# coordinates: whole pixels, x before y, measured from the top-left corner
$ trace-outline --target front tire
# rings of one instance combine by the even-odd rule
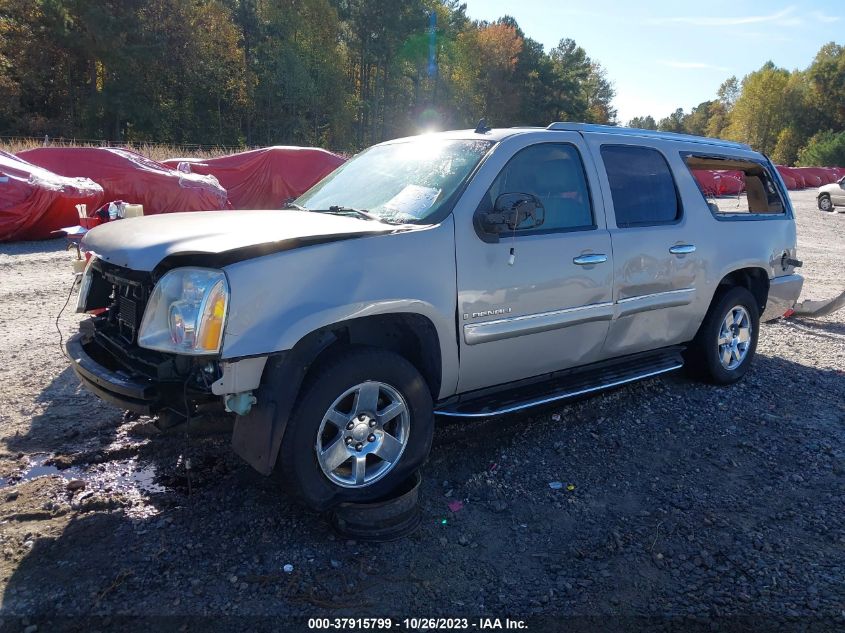
[[[756,299],[747,288],[736,286],[721,292],[716,298],[705,318],[695,338],[684,354],[688,369],[693,375],[710,383],[724,385],[736,382],[742,378],[748,370],[755,355],[759,332],[759,310]]]
[[[831,212],[834,210],[834,206],[830,197],[828,194],[821,194],[818,199],[818,205],[819,209],[825,212]]]
[[[276,467],[287,486],[307,505],[317,510],[326,510],[342,502],[368,502],[386,495],[420,467],[428,455],[433,437],[433,404],[429,387],[416,368],[401,356],[383,349],[356,347],[344,351],[319,366],[307,379],[286,430]]]

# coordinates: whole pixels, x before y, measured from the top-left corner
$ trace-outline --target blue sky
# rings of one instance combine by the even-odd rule
[[[625,123],[634,116],[650,114],[660,119],[681,106],[686,111],[703,101],[714,98],[721,81],[734,74],[740,79],[769,60],[790,70],[807,67],[820,47],[829,40],[845,44],[845,4],[838,0],[822,0],[793,4],[768,1],[686,3],[663,1],[637,3],[617,0],[591,1],[515,0],[465,0],[470,18],[493,20],[505,14],[513,16],[527,35],[551,48],[562,38],[570,37],[585,49],[589,56],[603,65],[615,87],[619,121]]]

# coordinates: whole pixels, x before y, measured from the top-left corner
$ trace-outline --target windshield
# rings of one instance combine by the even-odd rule
[[[423,223],[432,222],[440,209],[448,202],[493,143],[481,140],[452,140],[422,136],[412,140],[372,147],[351,159],[296,200],[295,204],[314,211],[326,211],[334,207],[363,210],[383,221],[398,223]]]

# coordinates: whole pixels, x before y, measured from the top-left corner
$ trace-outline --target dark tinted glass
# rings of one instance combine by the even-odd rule
[[[664,157],[656,150],[642,147],[606,145],[602,147],[601,151],[611,190],[617,225],[621,227],[670,223],[678,219],[681,214],[676,191],[672,175]]]
[[[540,227],[521,232],[525,233],[588,228],[594,225],[590,199],[582,162],[577,150],[573,145],[546,143],[527,147],[516,154],[497,177],[481,206],[491,210],[498,195],[516,193],[529,193],[535,195],[543,204],[545,211],[545,221]]]

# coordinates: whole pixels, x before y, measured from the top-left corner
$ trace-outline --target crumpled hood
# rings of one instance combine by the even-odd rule
[[[164,214],[113,221],[97,227],[86,234],[81,246],[109,263],[135,270],[151,271],[166,257],[173,255],[241,253],[240,259],[323,242],[408,230],[413,227],[400,227],[348,216],[292,210],[249,210],[245,211],[218,211]]]

